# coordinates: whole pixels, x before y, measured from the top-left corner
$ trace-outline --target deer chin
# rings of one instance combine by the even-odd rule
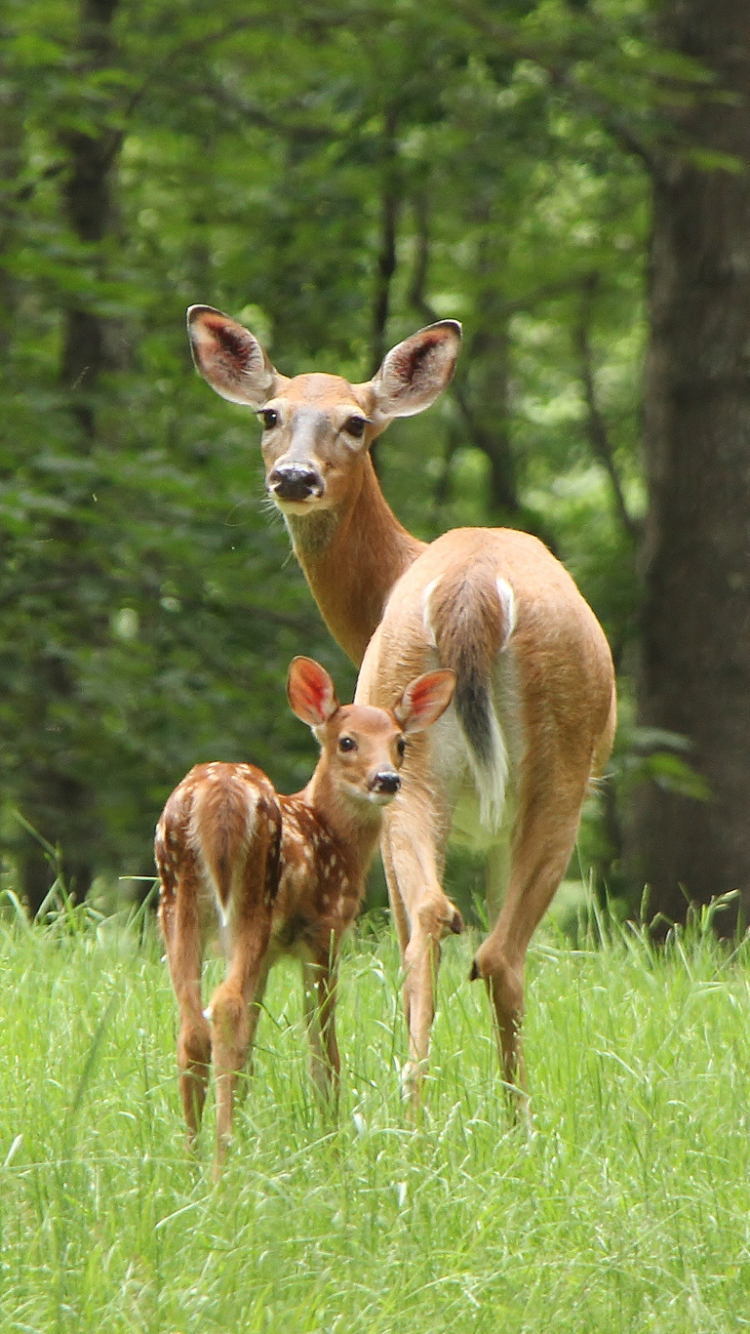
[[[373,805],[381,807],[391,804],[397,794],[395,793],[387,793],[375,791],[369,791],[364,794],[366,800]]]
[[[285,517],[292,516],[305,516],[322,511],[328,510],[332,505],[332,501],[325,492],[321,494],[312,493],[301,499],[293,499],[285,498],[272,489],[268,487],[268,495],[275,505]]]
[[[289,500],[281,498],[272,491],[268,493],[276,507],[280,510],[283,515],[305,515],[318,506],[320,498],[312,495],[302,500]]]
[[[394,799],[396,793],[385,793],[363,788],[354,784],[342,784],[342,790],[347,796],[361,811],[364,806],[382,807],[390,804]]]

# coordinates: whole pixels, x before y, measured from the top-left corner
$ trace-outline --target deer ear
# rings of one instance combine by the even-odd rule
[[[287,693],[290,705],[296,716],[311,727],[319,727],[329,720],[339,707],[334,685],[327,671],[314,660],[303,656],[298,656],[293,659],[289,669],[287,684]]]
[[[259,407],[280,390],[287,378],[278,374],[258,340],[240,324],[221,312],[209,306],[193,305],[187,311],[187,327],[195,366],[212,388],[225,399],[235,403]]]
[[[456,676],[451,670],[438,670],[421,675],[414,679],[406,688],[394,711],[396,718],[406,733],[416,732],[425,730],[438,720],[450,703],[456,686]]]
[[[380,430],[393,418],[414,415],[429,407],[449,383],[453,373],[460,348],[462,332],[460,323],[453,320],[444,320],[426,327],[394,347],[386,356],[369,386],[374,396],[374,418]]]

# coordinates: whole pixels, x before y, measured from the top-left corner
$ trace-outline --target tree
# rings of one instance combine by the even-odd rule
[[[740,903],[720,921],[730,931],[739,905],[746,922],[750,913],[750,521],[750,119],[750,10],[743,0],[666,0],[659,13],[659,34],[664,45],[700,63],[706,75],[663,85],[662,139],[653,157],[653,229],[650,266],[650,341],[645,380],[644,432],[649,501],[644,543],[643,640],[639,686],[639,721],[647,728],[665,729],[687,739],[689,764],[705,781],[707,792],[671,790],[652,781],[639,795],[629,853],[634,878],[651,886],[650,907],[678,920],[685,916],[688,899],[702,903],[733,889],[740,891]]]

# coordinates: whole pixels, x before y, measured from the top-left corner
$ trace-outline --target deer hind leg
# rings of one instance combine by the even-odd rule
[[[238,932],[234,942],[227,976],[213,994],[209,1009],[211,1025],[211,1043],[216,1081],[216,1149],[214,1163],[214,1178],[220,1174],[232,1136],[234,1102],[238,1077],[245,1067],[257,1021],[256,992],[262,979],[264,958],[270,934],[270,920],[267,927],[263,924],[250,924]]]
[[[216,1146],[213,1169],[214,1180],[220,1176],[232,1134],[234,1102],[238,1077],[246,1065],[259,1016],[260,1000],[268,969],[267,955],[272,923],[272,907],[266,891],[266,866],[269,850],[265,839],[255,838],[248,851],[240,885],[233,892],[233,899],[229,906],[229,923],[226,933],[228,960],[227,975],[212,996],[209,1008],[212,1052],[216,1081]]]
[[[404,1006],[409,1038],[409,1059],[404,1071],[404,1091],[415,1107],[419,1104],[428,1060],[430,1037],[435,1007],[435,989],[440,960],[440,941],[446,934],[463,931],[462,917],[443,890],[440,879],[443,857],[433,832],[439,823],[433,811],[427,808],[424,795],[409,801],[405,793],[398,808],[394,808],[387,821],[382,843],[384,864],[393,914],[398,928],[404,972]]]
[[[193,1146],[200,1124],[205,1101],[211,1055],[211,1031],[202,1011],[201,991],[202,937],[199,904],[200,885],[195,865],[191,860],[182,869],[179,879],[167,875],[161,866],[162,884],[160,916],[170,974],[179,1010],[179,1029],[177,1051],[180,1091],[187,1131],[188,1147]]]
[[[322,1105],[335,1111],[338,1105],[340,1086],[340,1059],[335,1028],[335,1016],[337,973],[337,959],[333,940],[329,957],[303,963],[303,981],[305,1016],[310,1046],[310,1066],[311,1076]]]
[[[524,1006],[524,967],[527,948],[532,935],[559,885],[574,849],[580,812],[580,802],[571,805],[565,814],[551,801],[529,813],[514,840],[507,896],[496,922],[475,956],[470,977],[484,978],[493,1008],[498,1048],[503,1076],[510,1089],[515,1090],[515,1109],[526,1111],[527,1104],[521,1037],[521,1028]]]

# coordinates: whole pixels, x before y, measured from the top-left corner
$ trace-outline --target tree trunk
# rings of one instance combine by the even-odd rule
[[[389,106],[385,120],[383,150],[383,176],[381,190],[379,241],[376,259],[375,287],[373,296],[370,371],[372,377],[376,374],[386,352],[386,330],[390,312],[392,280],[397,266],[396,248],[398,220],[401,206],[401,184],[398,177],[395,135],[398,125],[396,109]]]
[[[23,159],[23,107],[21,93],[4,67],[0,56],[0,363],[0,374],[4,373],[11,344],[11,332],[18,302],[18,285],[8,267],[6,260],[18,237],[20,230],[18,192]],[[0,26],[0,44],[6,35]]]
[[[60,734],[59,754],[42,753],[29,759],[18,804],[23,816],[44,841],[59,849],[58,858],[48,857],[31,835],[24,839],[18,857],[24,895],[32,914],[36,912],[57,875],[61,873],[68,889],[80,899],[86,895],[92,881],[91,847],[96,835],[96,793],[69,768],[65,736]],[[78,241],[92,252],[109,235],[112,225],[112,174],[121,135],[109,125],[106,99],[97,107],[96,116],[86,107],[73,109],[69,127],[61,129],[58,139],[67,159],[61,194],[67,220]],[[82,456],[90,451],[96,436],[96,388],[107,363],[108,327],[90,297],[73,294],[65,298],[60,374],[78,430],[78,450]],[[112,23],[120,0],[80,0],[76,61],[82,80],[110,66],[115,53]],[[83,639],[97,632],[76,602],[86,559],[86,529],[74,516],[52,520],[49,532],[58,552],[57,569],[67,577],[71,632]],[[76,694],[75,665],[54,654],[36,665],[45,687],[39,729],[57,731],[55,717]],[[95,579],[99,572],[93,567],[87,572]],[[82,114],[88,122],[83,128],[78,124]]]
[[[711,796],[704,802],[650,784],[639,793],[630,840],[630,866],[637,883],[650,885],[650,911],[684,920],[688,900],[701,903],[736,889],[745,922],[750,910],[750,171],[750,6],[743,0],[670,0],[660,12],[663,44],[697,58],[715,74],[716,97],[702,86],[685,109],[672,113],[674,137],[656,170],[651,265],[651,340],[646,369],[644,425],[650,504],[645,530],[643,632],[639,701],[639,723],[675,731],[690,740],[689,763],[705,778]],[[690,147],[736,156],[744,170],[701,167],[690,157]],[[732,930],[735,912],[729,910],[718,923],[720,930]]]
[[[78,241],[93,247],[104,240],[110,230],[112,221],[111,170],[121,136],[106,124],[106,114],[102,124],[64,130],[59,138],[69,161],[63,187],[65,213]],[[93,440],[95,432],[94,410],[91,397],[106,362],[106,323],[90,302],[73,297],[66,306],[61,365],[61,377],[71,396],[71,406],[85,439]],[[78,64],[83,77],[110,64],[114,55],[112,24],[119,0],[81,0]]]

